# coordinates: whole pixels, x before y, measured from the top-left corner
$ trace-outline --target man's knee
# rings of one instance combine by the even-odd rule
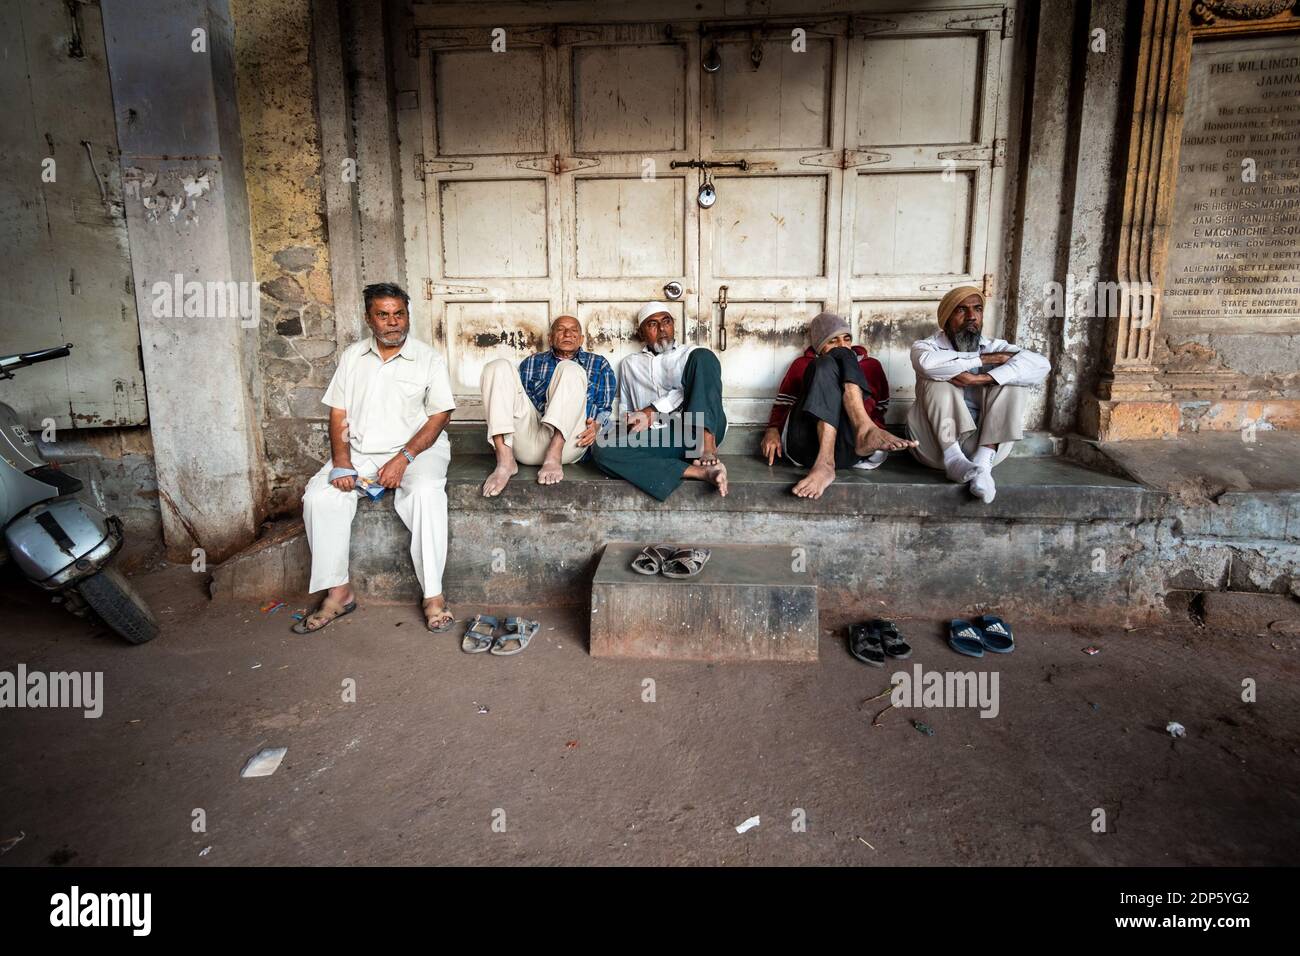
[[[335,506],[342,500],[341,496],[345,493],[336,488],[322,475],[314,476],[308,483],[303,494],[303,503],[304,513],[314,508]]]
[[[503,377],[515,374],[515,367],[510,360],[503,358],[498,358],[487,363],[483,368],[481,375],[481,388],[486,388],[489,383]]]
[[[558,362],[553,373],[553,381],[557,386],[561,383],[586,386],[587,378],[586,372],[580,364],[571,360],[565,360]]]
[[[712,350],[702,347],[695,347],[687,358],[687,368],[693,367],[698,372],[709,371],[720,376],[720,362],[717,356]]]

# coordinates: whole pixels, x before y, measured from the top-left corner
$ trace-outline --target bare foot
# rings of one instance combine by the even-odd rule
[[[718,458],[716,448],[716,440],[712,433],[706,430],[703,434],[700,457],[694,460],[692,464],[709,467],[718,464]]]
[[[544,485],[550,485],[558,483],[563,479],[563,471],[560,461],[544,460],[539,471],[537,479],[538,483]]]
[[[835,469],[830,466],[819,466],[815,465],[801,481],[794,486],[793,493],[797,496],[805,498],[818,499],[833,482],[835,478]]]
[[[454,616],[450,609],[446,607],[445,597],[440,596],[423,599],[422,607],[426,622],[427,630],[439,632],[447,630],[454,621]]]
[[[512,457],[509,462],[498,462],[497,466],[484,482],[482,492],[485,497],[497,496],[506,486],[510,478],[518,473],[518,467]]]
[[[715,485],[719,492],[720,496],[725,497],[728,492],[728,478],[725,465],[720,463],[707,467],[703,479]]]
[[[918,443],[914,440],[898,438],[885,429],[877,426],[872,428],[859,438],[855,447],[856,453],[862,457],[867,457],[877,451],[896,451],[916,447]]]

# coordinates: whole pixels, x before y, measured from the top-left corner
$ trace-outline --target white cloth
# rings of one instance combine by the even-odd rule
[[[619,368],[619,399],[622,412],[627,414],[653,405],[660,413],[670,413],[686,401],[681,382],[689,353],[697,347],[676,344],[667,353],[655,354],[648,347],[623,359]]]
[[[450,445],[441,441],[416,457],[406,470],[400,488],[385,494],[395,494],[395,511],[411,532],[410,554],[425,598],[441,595],[447,554],[447,511],[446,476],[450,458]],[[358,501],[358,493],[340,491],[327,480],[333,462],[326,464],[308,483],[304,496],[304,521],[311,554],[311,578],[309,590],[314,593],[349,582],[350,532]],[[374,478],[391,456],[386,454],[372,456],[353,453],[352,464],[361,477]]]
[[[1013,385],[1028,386],[1040,384],[1046,377],[1051,365],[1045,356],[1019,347],[1004,340],[980,337],[979,352],[957,352],[944,332],[940,331],[928,338],[914,341],[910,351],[911,362],[917,377],[944,382],[962,372],[978,370],[982,365],[979,354],[991,352],[1011,352],[1016,354],[1004,364],[992,368],[988,373],[998,385]]]
[[[385,362],[378,353],[373,335],[348,347],[340,357],[335,373],[322,399],[324,404],[344,410],[347,417],[347,435],[354,454],[383,456],[384,462],[406,444],[434,414],[455,409],[446,362],[432,347],[411,337],[407,338],[399,353]],[[450,448],[445,430],[435,443],[435,447]]]

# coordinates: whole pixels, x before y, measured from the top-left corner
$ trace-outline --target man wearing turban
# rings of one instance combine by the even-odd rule
[[[950,480],[968,485],[973,494],[985,503],[993,501],[996,491],[992,469],[1009,455],[1015,441],[1021,439],[1027,388],[1042,383],[1051,367],[1046,357],[1002,340],[982,336],[985,296],[977,286],[961,286],[948,291],[937,308],[939,332],[913,343],[910,354],[916,377],[916,400],[908,418],[909,430],[918,443],[912,454],[928,466],[944,471]]]

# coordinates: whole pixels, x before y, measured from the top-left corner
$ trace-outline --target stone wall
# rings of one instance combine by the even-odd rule
[[[255,272],[262,292],[259,362],[263,396],[260,411],[268,479],[268,510],[273,514],[296,511],[304,477],[314,471],[327,453],[325,408],[320,401],[335,366],[336,336],[322,177],[322,159],[312,47],[312,17],[310,0],[233,0],[239,107],[250,208]]]

